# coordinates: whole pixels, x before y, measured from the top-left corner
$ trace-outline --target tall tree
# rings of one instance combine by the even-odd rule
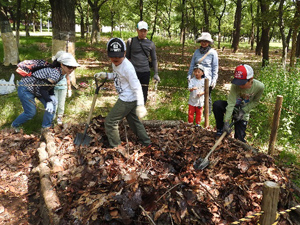
[[[242,12],[242,0],[237,0],[236,3],[236,8],[235,15],[234,26],[233,39],[232,44],[233,52],[236,52],[238,49],[240,37],[241,24]]]
[[[261,39],[263,51],[262,65],[263,67],[269,64],[269,37],[270,27],[268,19],[269,19],[267,15],[269,15],[270,0],[259,0],[260,2],[261,10],[261,14],[265,16],[262,17],[262,32]]]
[[[296,6],[295,15],[293,20],[293,24],[292,41],[292,46],[290,60],[290,67],[294,67],[295,65],[296,48],[297,44],[297,35],[299,31],[300,23],[300,0],[297,0],[296,2]]]
[[[3,61],[4,66],[7,66],[11,64],[13,65],[17,65],[19,56],[19,54],[16,40],[12,31],[8,17],[6,7],[9,5],[8,2],[1,1],[0,6],[0,20],[1,36],[3,44],[4,56],[4,63]]]
[[[205,21],[203,29],[204,32],[209,32],[210,21],[209,20],[209,15],[207,7],[207,0],[202,0],[203,5],[204,21]]]
[[[285,26],[283,16],[283,9],[285,1],[286,0],[280,0],[279,9],[278,7],[279,17],[279,26],[281,35],[282,45],[282,62],[283,68],[286,68],[287,50],[287,45],[285,33]]]
[[[215,2],[209,1],[210,7],[212,8],[215,18],[217,18],[218,22],[218,49],[220,49],[221,37],[221,21],[224,15],[226,8],[226,0],[223,0],[223,5],[220,1],[218,5],[217,2]]]
[[[108,0],[88,0],[88,2],[91,8],[93,14],[92,29],[91,39],[91,43],[98,43],[100,40],[100,22],[99,17],[100,19],[99,13],[100,9],[103,5],[104,3],[108,1]]]

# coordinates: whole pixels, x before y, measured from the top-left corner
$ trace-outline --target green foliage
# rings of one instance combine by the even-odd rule
[[[271,130],[274,110],[277,96],[282,94],[283,98],[280,123],[277,139],[277,143],[281,145],[290,145],[294,146],[300,144],[300,139],[297,137],[300,132],[300,128],[298,124],[300,123],[300,97],[298,93],[300,92],[300,79],[298,75],[298,71],[294,70],[289,72],[285,71],[279,64],[272,64],[262,69],[258,78],[261,81],[265,84],[265,88],[263,96],[261,100],[262,104],[259,104],[257,108],[253,111],[251,115],[254,119],[249,122],[250,128],[250,133],[252,133],[253,137],[256,141],[267,142],[269,138],[270,133],[265,130]]]

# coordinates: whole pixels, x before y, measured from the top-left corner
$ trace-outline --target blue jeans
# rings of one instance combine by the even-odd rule
[[[21,86],[24,84],[21,82],[19,82],[18,90],[18,94],[20,101],[21,101],[24,112],[19,115],[12,123],[13,128],[14,127],[18,127],[29,120],[30,120],[35,116],[37,109],[36,110],[35,99],[35,95],[30,92],[27,88],[26,86]],[[50,113],[46,110],[43,117],[42,128],[47,128],[51,126],[55,111],[54,113]],[[41,96],[37,98],[41,101],[45,108],[46,108],[46,102]],[[54,108],[55,110],[55,106],[54,104]]]

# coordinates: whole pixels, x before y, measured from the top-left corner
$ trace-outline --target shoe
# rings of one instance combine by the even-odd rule
[[[63,124],[62,121],[62,117],[58,117],[57,119],[57,123],[58,125],[62,125]]]
[[[43,127],[45,128],[41,128],[41,134],[48,133],[50,131],[49,128],[50,127]]]
[[[216,133],[216,137],[220,137],[223,133],[223,130],[222,129],[218,129]]]
[[[13,128],[14,133],[20,133],[21,129],[20,127],[13,127],[13,125],[11,125],[12,130]]]
[[[195,126],[197,127],[201,127],[200,124],[196,124]]]

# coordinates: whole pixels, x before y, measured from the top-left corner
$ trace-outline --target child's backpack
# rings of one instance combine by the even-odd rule
[[[25,77],[27,76],[31,76],[33,72],[46,67],[50,64],[47,61],[43,60],[24,60],[17,64],[17,67],[16,72],[20,74],[20,75]]]

